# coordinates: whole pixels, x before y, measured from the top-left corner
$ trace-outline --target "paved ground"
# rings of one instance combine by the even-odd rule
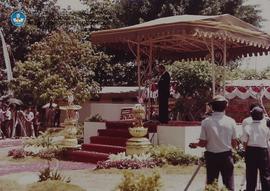
[[[72,183],[80,186],[88,191],[113,191],[120,182],[122,176],[120,170],[103,170],[95,171],[92,169],[96,166],[92,164],[62,161],[61,160],[58,164],[55,160],[52,164],[53,167],[58,166],[64,176],[70,177]],[[47,161],[43,160],[30,158],[19,160],[10,159],[6,155],[10,149],[20,147],[19,143],[15,141],[14,143],[4,144],[0,144],[0,179],[7,179],[17,181],[19,184],[24,185],[36,182],[38,179],[38,172],[47,166]],[[161,175],[163,187],[163,191],[183,191],[190,178],[192,174],[195,170],[196,166],[191,167],[168,167],[164,169],[158,169]],[[199,173],[194,180],[190,187],[189,191],[198,191],[203,190],[205,182],[205,171],[203,167]],[[235,179],[237,191],[239,190],[239,186],[242,179],[242,176],[237,175]],[[153,170],[146,169],[144,170],[138,170],[144,173],[148,173]]]
[[[75,170],[71,171],[62,171],[62,174],[67,177],[70,177],[72,181],[70,182],[73,184],[78,185],[88,191],[112,191],[120,183],[121,179],[121,174],[108,173],[104,172],[100,173],[87,170]],[[161,174],[163,187],[163,191],[183,191],[187,183],[190,178],[190,175],[172,174]],[[24,185],[36,182],[38,179],[37,173],[29,172],[25,172],[21,173],[16,173],[0,177],[0,179],[4,179],[15,180],[20,184]],[[205,178],[205,174],[201,174],[196,177],[194,181],[191,185],[188,191],[202,191],[204,186]],[[241,176],[236,176],[237,187],[239,191],[239,184],[237,183],[241,181]]]

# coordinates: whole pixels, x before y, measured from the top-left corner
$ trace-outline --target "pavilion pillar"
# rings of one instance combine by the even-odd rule
[[[152,116],[152,104],[151,95],[152,97],[151,89],[152,81],[153,73],[152,75],[153,69],[152,70],[153,62],[153,44],[154,43],[150,42],[149,49],[149,57],[148,62],[149,68],[147,76],[148,86],[149,91],[148,92],[148,100],[146,106],[145,104],[146,114],[146,119],[150,120]]]
[[[152,64],[153,60],[152,62],[153,58],[153,44],[154,43],[150,42],[149,55],[149,76],[147,76],[151,78],[150,79],[152,78]]]
[[[226,73],[227,59],[227,51],[226,38],[224,41],[224,45],[223,49],[224,47],[223,52],[223,83],[222,81],[223,85],[223,94],[225,97],[225,89],[226,83],[225,85],[226,77]]]
[[[216,93],[215,86],[215,64],[214,49],[214,45],[213,38],[211,38],[211,56],[212,72],[212,96],[214,97]]]
[[[139,97],[141,97],[141,60],[140,56],[141,58],[140,51],[140,43],[137,43],[137,51],[136,56],[137,72],[138,78],[137,78],[139,90]]]

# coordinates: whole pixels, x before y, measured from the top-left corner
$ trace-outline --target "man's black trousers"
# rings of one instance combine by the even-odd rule
[[[168,123],[168,99],[170,98],[166,97],[160,96],[159,101],[159,121],[162,123]]]
[[[234,165],[231,151],[224,152],[218,153],[214,153],[206,151],[205,154],[206,165],[207,177],[207,184],[211,184],[216,180],[218,180],[219,174],[220,172],[222,177],[223,183],[229,191],[234,191]]]
[[[246,191],[255,191],[257,182],[257,173],[259,169],[260,175],[260,179],[262,187],[262,191],[270,191],[270,169],[268,149],[264,148],[256,147],[250,147],[248,146],[246,150],[246,180],[247,182],[246,187]]]

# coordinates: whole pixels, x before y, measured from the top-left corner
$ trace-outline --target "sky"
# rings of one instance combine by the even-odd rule
[[[261,13],[262,17],[266,20],[262,23],[262,30],[270,34],[270,10],[269,12],[270,6],[270,0],[246,0],[246,4],[254,5],[258,5],[259,6],[258,9],[259,9],[263,12]],[[252,69],[256,69],[257,71],[261,71],[267,67],[268,66],[270,66],[270,55],[266,56],[262,56],[254,57],[243,59],[243,63],[241,67],[244,68]],[[80,2],[79,0],[58,0],[58,3],[61,7],[66,8],[70,5],[73,10],[79,10],[83,8],[83,6]]]
[[[266,21],[265,20],[262,24],[262,30],[270,34],[270,10],[269,12],[270,4],[270,0],[247,0],[246,4],[257,5],[255,4],[259,5],[258,9],[262,10],[262,16]],[[243,60],[243,63],[242,68],[254,69],[258,71],[262,71],[264,69],[268,66],[270,66],[270,55],[266,56],[260,56],[248,58]]]

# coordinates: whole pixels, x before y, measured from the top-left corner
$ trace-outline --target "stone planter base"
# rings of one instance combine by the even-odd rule
[[[71,139],[65,138],[62,142],[63,147],[70,147],[68,148],[73,147],[78,147],[78,140],[76,139]]]
[[[126,144],[126,153],[129,155],[137,154],[137,155],[145,153],[149,148],[151,144],[149,140],[148,139],[144,137],[140,138],[136,138],[135,137],[128,139],[128,140]]]

